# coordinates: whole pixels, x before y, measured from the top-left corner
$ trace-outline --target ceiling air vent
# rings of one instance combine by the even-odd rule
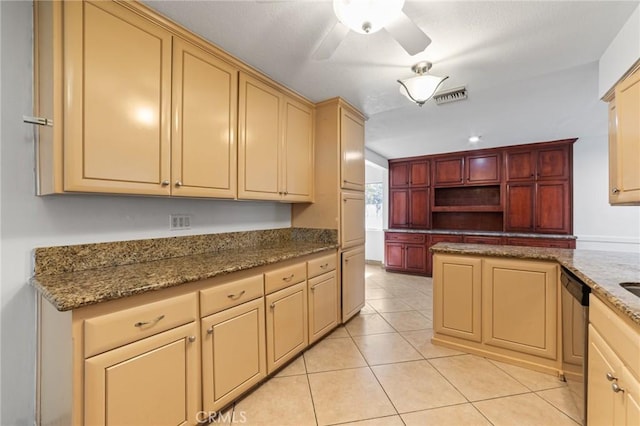
[[[467,99],[467,91],[465,86],[450,89],[436,93],[433,97],[437,105],[458,101],[462,100]]]

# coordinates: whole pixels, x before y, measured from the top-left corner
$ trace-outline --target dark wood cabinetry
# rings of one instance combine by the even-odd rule
[[[572,146],[576,138],[556,141],[403,159],[390,160],[390,178],[389,229],[412,229],[460,231],[459,235],[431,233],[424,243],[426,248],[438,242],[462,242],[490,244],[518,244],[545,247],[575,247],[575,239],[534,238],[508,239],[498,236],[464,235],[464,231],[572,235]],[[406,270],[408,255],[407,246],[397,247],[398,242],[387,242],[387,269]],[[431,255],[427,250],[425,254],[427,275],[431,273]],[[421,264],[416,260],[413,272],[420,273]],[[415,259],[420,255],[420,249],[411,251]]]
[[[422,234],[398,233],[386,233],[385,238],[385,266],[387,270],[420,274],[428,274],[426,235]]]
[[[575,239],[564,239],[542,238],[509,237],[505,239],[505,245],[524,246],[534,247],[555,248],[575,248]]]

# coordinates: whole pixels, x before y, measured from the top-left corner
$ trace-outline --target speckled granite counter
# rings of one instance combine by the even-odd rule
[[[618,285],[623,282],[640,282],[640,255],[635,253],[583,250],[542,248],[511,246],[451,243],[439,243],[430,248],[435,253],[443,253],[461,255],[473,255],[557,261],[561,265],[572,272],[591,288],[593,293],[626,316],[640,328],[640,296],[639,298]]]
[[[81,245],[41,248],[35,249],[35,274],[29,281],[50,302],[60,311],[72,310],[80,307],[200,280],[282,261],[338,247],[336,230],[285,228],[274,230],[241,232]]]
[[[519,233],[495,231],[478,231],[456,230],[426,229],[385,229],[384,232],[403,233],[419,233],[430,234],[453,235],[493,236],[512,238],[529,238],[550,239],[573,240],[577,238],[572,235],[548,234]]]

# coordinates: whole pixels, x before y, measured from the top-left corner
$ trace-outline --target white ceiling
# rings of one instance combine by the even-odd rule
[[[337,96],[344,98],[368,115],[366,142],[368,148],[388,158],[470,149],[466,138],[472,133],[481,134],[483,139],[478,148],[578,136],[590,124],[579,116],[584,104],[597,102],[597,61],[640,1],[406,1],[404,12],[432,38],[431,46],[411,58],[385,30],[366,36],[351,31],[329,60],[319,61],[312,58],[313,52],[336,22],[331,1],[250,1],[143,1],[148,5],[314,102]],[[399,94],[397,79],[412,76],[410,66],[421,60],[433,61],[432,74],[449,76],[442,89],[467,85],[469,100],[437,106],[431,101],[421,109]],[[567,113],[570,107],[576,116]]]

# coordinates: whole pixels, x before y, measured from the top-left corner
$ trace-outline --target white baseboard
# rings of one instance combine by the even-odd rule
[[[640,237],[593,235],[583,235],[577,234],[576,249],[598,250],[613,251],[636,252],[640,252]]]

